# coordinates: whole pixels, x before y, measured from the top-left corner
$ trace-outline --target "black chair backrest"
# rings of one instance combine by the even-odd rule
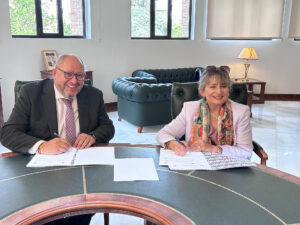
[[[15,83],[14,91],[15,95],[15,102],[17,102],[17,100],[20,94],[20,91],[23,85],[34,82],[37,82],[41,80],[22,81],[18,80]],[[90,79],[85,79],[84,82],[85,86],[86,85],[92,86],[92,83]]]
[[[184,102],[190,101],[194,101],[198,100],[202,97],[199,93],[198,86],[198,82],[190,82],[188,83],[173,83],[171,95],[171,113],[172,119],[176,118],[176,116],[180,113],[183,106]],[[230,99],[236,102],[247,105],[248,93],[246,84],[239,84],[234,83],[232,86],[229,96]]]
[[[15,102],[17,102],[18,97],[19,99],[20,91],[23,85],[34,82],[38,82],[38,80],[24,81],[17,80],[15,83],[14,89],[15,97]]]

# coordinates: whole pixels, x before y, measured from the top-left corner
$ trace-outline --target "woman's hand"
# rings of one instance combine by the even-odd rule
[[[169,150],[173,150],[177,156],[178,155],[183,156],[189,149],[188,143],[184,141],[180,141],[185,145],[185,147],[179,143],[175,140],[172,140],[166,143],[167,147]]]
[[[191,148],[190,150],[193,151],[202,151],[209,152],[218,153],[218,149],[219,150],[217,146],[207,143],[200,139],[196,141],[191,145],[190,149]]]

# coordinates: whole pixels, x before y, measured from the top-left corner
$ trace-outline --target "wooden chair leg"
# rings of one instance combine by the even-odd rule
[[[156,225],[156,224],[149,221],[145,220],[144,225]]]
[[[118,121],[121,121],[122,120],[121,117],[118,117]]]
[[[142,126],[139,126],[138,129],[138,133],[141,133],[142,131]]]
[[[104,225],[109,225],[109,213],[104,213]]]

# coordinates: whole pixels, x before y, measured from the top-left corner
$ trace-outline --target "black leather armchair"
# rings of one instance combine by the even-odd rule
[[[172,91],[171,96],[171,115],[172,119],[176,118],[176,116],[180,113],[183,106],[184,102],[189,101],[194,101],[198,100],[202,97],[199,93],[198,86],[198,82],[192,82],[188,83],[173,83]],[[229,96],[229,98],[236,102],[247,105],[248,96],[248,92],[246,84],[239,84],[233,83],[232,86]],[[268,156],[267,154],[263,149],[257,142],[253,141],[253,145],[254,147],[253,151],[258,155],[261,160],[261,165],[266,165],[266,161],[268,160]]]
[[[143,126],[149,126],[169,123],[171,120],[171,91],[173,82],[190,82],[199,79],[200,74],[204,69],[200,67],[198,68],[193,68],[164,69],[142,70],[137,70],[133,72],[132,77],[121,77],[114,80],[112,84],[112,90],[118,97],[118,108],[119,122],[121,118],[139,127],[137,132],[141,132]]]

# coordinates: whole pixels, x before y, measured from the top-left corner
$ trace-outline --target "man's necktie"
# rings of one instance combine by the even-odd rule
[[[65,119],[65,124],[66,138],[72,145],[75,143],[76,137],[76,133],[75,122],[74,115],[72,107],[72,100],[74,99],[70,99],[62,98],[62,100],[66,106]]]

